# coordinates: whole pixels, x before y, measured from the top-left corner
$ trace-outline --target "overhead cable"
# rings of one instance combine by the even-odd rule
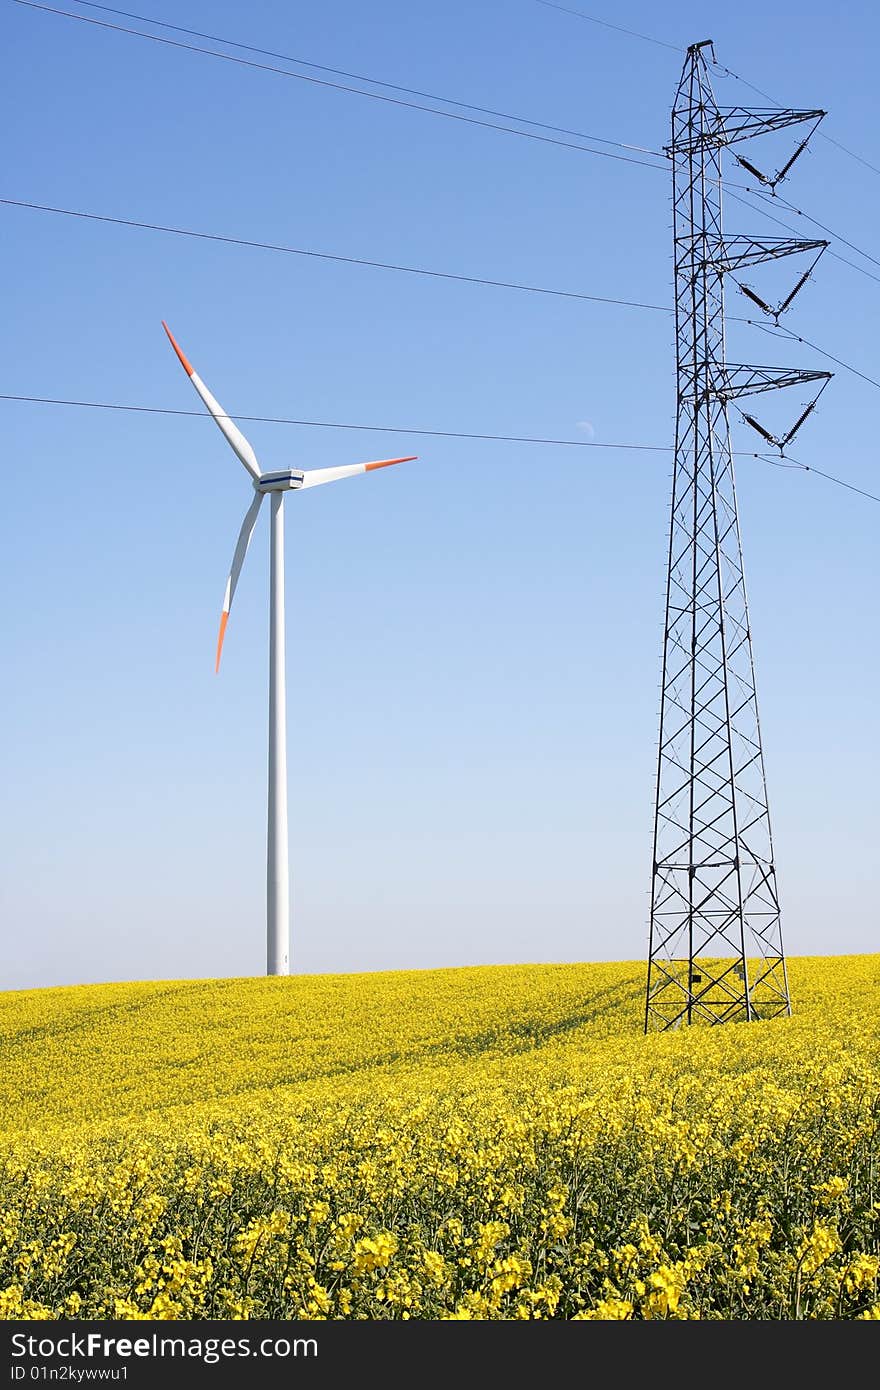
[[[713,64],[717,71],[737,81],[768,101],[774,106],[783,109],[782,104],[761,89],[716,61]],[[880,169],[833,137],[821,129],[818,133],[820,138],[833,145],[873,172],[880,174]]]
[[[367,432],[415,435],[429,437],[564,447],[673,454],[673,446],[565,439],[533,436],[518,436],[393,426],[385,426],[236,414],[234,420],[243,422]],[[49,398],[0,392],[0,400],[33,404],[74,407],[179,417],[191,417],[206,421],[218,418],[207,415],[202,411],[56,398]],[[814,472],[873,501],[880,502],[880,498],[821,470],[792,459],[792,464],[803,471]],[[751,451],[733,451],[734,456],[759,459],[772,463],[778,462],[773,457]],[[232,416],[223,415],[219,418],[233,420]]]
[[[579,151],[608,159],[660,170],[666,169],[664,163],[653,163],[630,156],[592,148],[582,144],[508,126],[386,95],[357,88],[283,68],[154,34],[39,3],[34,0],[14,0],[15,4],[54,15],[66,17],[85,24],[137,37],[172,48],[215,58],[241,66],[334,90],[343,91],[402,108],[418,110],[443,118],[517,136],[521,138]]]
[[[215,416],[207,415],[202,411],[102,402],[0,393],[0,400],[46,405],[64,406],[172,416],[188,416],[204,420],[219,419],[289,426],[296,426],[462,439],[569,447],[671,453],[671,447],[629,443],[607,443],[599,441],[550,438],[530,436],[516,436],[395,426],[385,426],[240,414]]]
[[[663,47],[680,53],[685,51],[682,47],[623,27],[600,18],[592,16],[580,10],[556,3],[551,0],[537,0],[537,2],[545,6],[574,16],[586,21]]]
[[[15,199],[0,198],[0,205],[23,208],[101,223],[162,233],[254,249],[331,261],[421,276],[514,290],[518,291],[670,313],[669,307],[642,302],[494,279],[350,256],[221,234],[59,207]]]
[[[430,100],[550,131],[623,149],[663,157],[661,152],[642,146],[595,136],[580,131],[543,122],[418,89],[414,89],[373,77],[316,63],[312,61],[201,31],[173,24],[163,20],[96,3],[92,0],[73,0],[79,5],[147,23],[153,26],[205,39],[264,56],[276,58],[292,64],[311,68]]]
[[[794,235],[798,236],[798,229],[767,210],[766,202],[773,203],[771,199],[761,199],[761,205],[756,208],[755,203],[749,201],[738,193],[731,190],[731,185],[725,184],[725,195],[753,211],[757,210],[764,216]],[[880,277],[864,267],[852,261],[829,247],[825,254],[830,257],[846,265],[880,284]],[[744,189],[754,197],[760,197],[757,191],[742,185],[733,185]],[[873,259],[865,253],[858,251],[868,259]],[[804,214],[800,214],[810,221],[815,221]],[[775,202],[782,202],[777,195]],[[814,225],[823,226],[817,221]]]

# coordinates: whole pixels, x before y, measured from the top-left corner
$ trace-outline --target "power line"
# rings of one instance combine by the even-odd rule
[[[714,65],[719,72],[734,79],[768,101],[775,107],[783,109],[782,104],[761,89],[716,61]],[[830,143],[873,172],[880,174],[880,169],[822,130],[818,130],[819,137]]]
[[[804,212],[778,195],[774,195],[776,201],[793,213],[804,218],[830,235],[837,241],[845,245],[880,268],[880,259],[864,251],[854,243],[831,229],[826,225],[811,215]],[[765,200],[765,195],[755,190],[755,196]]]
[[[741,83],[760,96],[764,97],[768,101],[774,106],[780,109],[783,109],[781,104],[768,94],[753,84],[719,63],[715,60],[710,60],[716,71],[723,75],[728,76]],[[77,0],[79,4],[83,0]]]
[[[577,17],[588,22],[649,42],[680,53],[684,51],[679,45],[674,45],[667,42],[623,27],[585,13],[585,12],[555,3],[551,0],[536,0],[543,5]]]
[[[620,26],[570,7],[556,3],[555,0],[537,0],[538,4],[572,15],[589,22],[641,40],[679,52],[685,51],[682,47]],[[775,107],[783,110],[783,104],[762,89],[713,59],[712,63],[716,71],[737,81],[768,101]],[[821,130],[817,133],[820,138],[831,144],[874,173],[880,175],[880,168],[869,161],[832,136]],[[77,0],[77,3],[88,3],[88,0]]]
[[[152,231],[246,248],[327,260],[340,263],[491,287],[659,312],[671,315],[674,311],[671,307],[640,301],[634,301],[555,288],[536,286],[394,263],[389,263],[273,243],[107,215],[46,205],[23,200],[0,198],[0,205],[40,211],[99,223]],[[728,321],[754,324],[754,320],[741,316],[727,315]]]
[[[264,56],[280,59],[286,62],[353,79],[407,94],[493,116],[557,133],[633,151],[654,155],[658,158],[664,158],[660,152],[642,146],[591,135],[575,130],[531,119],[394,83],[361,74],[339,69],[282,53],[166,22],[151,16],[145,16],[97,3],[92,0],[74,0],[79,5],[148,23],[154,26],[205,39]]]
[[[819,134],[827,141],[875,173],[880,174],[880,168],[872,164],[861,156],[844,145],[828,134],[820,131]]]
[[[579,292],[567,291],[439,271],[340,255],[222,235],[92,213],[9,199],[0,199],[0,204],[16,206],[94,221],[149,230],[288,254],[292,254],[413,274],[522,291],[665,312],[672,312],[668,307],[639,302],[589,295]],[[237,416],[244,421],[326,428],[333,428],[388,433],[406,433],[424,436],[535,444],[565,447],[584,447],[661,452],[669,452],[669,446],[622,444],[607,444],[595,441],[564,440],[527,436],[514,436],[362,425],[334,422],[298,420],[280,417]],[[170,46],[201,53],[241,64],[333,88],[347,91],[411,108],[413,103],[403,102],[374,93],[365,92],[297,74],[236,58],[231,55],[220,53],[119,26],[35,3],[31,0],[15,0],[27,7],[59,15],[113,30],[144,38]],[[0,399],[50,405],[205,418],[201,412],[101,402],[90,402],[62,399],[0,394]],[[335,73],[340,71],[253,47],[169,24],[102,5],[90,4],[90,0],[76,0],[93,8],[140,19],[167,28],[204,37],[233,46],[282,58],[286,61],[299,63]],[[490,114],[497,114],[507,119],[521,120],[525,123],[576,135],[585,139],[602,139],[557,127],[547,126],[486,108],[477,107],[386,83],[370,78],[361,77],[357,79],[441,101]],[[817,220],[783,199],[775,199],[796,215],[803,217],[875,264],[880,265],[879,261]],[[871,384],[880,388],[880,383],[847,363],[781,326],[777,325],[777,329],[791,338],[801,342]],[[549,0],[538,0],[538,2],[619,31],[670,48],[676,47],[606,22],[567,7],[551,4]],[[845,481],[801,463],[786,455],[793,467],[815,472],[831,481],[873,500],[880,499]],[[489,123],[417,106],[430,114],[442,115],[484,126]],[[498,129],[555,144],[565,143],[493,125],[488,128]],[[768,95],[725,68],[726,74],[743,82],[775,105],[779,105]],[[566,146],[580,149],[584,152],[599,154],[614,158],[622,157],[609,155],[605,151],[589,150],[582,146]],[[739,320],[771,331],[767,326],[750,319]],[[754,197],[761,198],[760,192],[746,187],[745,191]],[[772,463],[777,462],[762,455],[754,453],[746,456],[765,459]],[[782,225],[787,226],[762,208],[766,216]],[[615,144],[623,148],[643,148],[624,145],[620,142],[602,141]],[[863,269],[840,257],[836,257],[857,269]],[[662,165],[647,165],[658,169]],[[340,75],[358,76],[341,72]],[[627,161],[641,164],[645,161]],[[738,197],[738,201],[745,203],[744,199]]]
[[[637,452],[672,453],[674,447],[643,444],[563,439],[532,436],[519,436],[394,426],[380,426],[357,423],[309,420],[237,414],[233,417],[225,415],[218,418],[242,422],[378,433],[416,435],[424,437],[462,439],[486,442],[506,442],[557,447],[569,447]],[[203,411],[57,398],[49,398],[0,392],[0,400],[23,403],[194,418],[207,422],[216,419]],[[812,472],[879,503],[880,499],[841,479],[791,459],[793,466],[805,471]],[[733,451],[735,456],[757,459],[776,464],[774,457],[750,451]]]
[[[648,452],[672,452],[671,447],[641,444],[562,439],[527,436],[517,436],[405,427],[394,427],[238,414],[215,417],[202,411],[56,398],[0,393],[1,400],[47,405],[87,408],[125,412],[191,417],[207,421],[219,418],[243,422],[346,430],[500,442],[510,442],[541,445]]]
[[[572,15],[589,22],[615,31],[680,53],[684,51],[682,47],[609,22],[576,9],[556,3],[555,0],[536,0],[538,4]],[[762,89],[713,59],[713,65],[716,71],[737,81],[768,101],[775,107],[783,110],[783,104]],[[831,144],[876,174],[880,174],[880,168],[825,132],[820,130],[818,136]],[[88,3],[88,0],[77,0],[78,3]]]
[[[595,295],[561,289],[535,286],[424,268],[400,265],[224,235],[71,209],[62,208],[19,200],[0,198],[0,205],[39,211],[117,226],[155,231],[162,233],[254,249],[318,259],[464,283],[612,305],[672,314],[673,310],[668,306]],[[744,323],[771,334],[780,333],[805,345],[880,390],[880,382],[816,344],[793,332],[783,325],[769,325],[750,317],[727,315],[728,321]]]
[[[539,4],[562,11],[622,33],[682,52],[679,46],[612,24],[580,11],[556,3],[552,0],[536,0]],[[864,251],[858,246],[774,193],[775,200],[823,230],[840,242],[880,267],[880,260]],[[741,83],[779,109],[784,109],[781,103],[754,84],[741,77],[730,69],[713,60],[713,66],[720,72]],[[880,169],[820,129],[817,134],[874,172],[880,174]],[[766,195],[743,185],[746,191],[766,199]],[[842,257],[836,256],[845,263],[853,265]]]
[[[880,284],[880,276],[876,275],[864,267],[859,265],[829,248],[825,254],[837,260],[876,282]],[[766,206],[762,206],[757,209],[762,215],[796,236],[798,235],[798,229],[767,211]],[[730,191],[731,185],[725,183],[725,189],[727,196],[754,211],[755,204],[747,200],[735,192]],[[742,188],[754,197],[760,196],[756,191],[744,185],[734,185]],[[815,221],[805,214],[800,214],[810,221]],[[777,195],[776,202],[783,201]],[[823,225],[817,222],[817,226]]]
[[[267,251],[330,261],[458,282],[508,289],[531,293],[671,313],[669,307],[641,302],[506,281],[367,259],[220,234],[124,218],[0,197],[0,204],[117,226],[154,231],[172,235]]]
[[[781,458],[788,461],[787,465],[766,455],[755,455],[777,466],[785,466],[816,474],[835,484],[843,487],[867,499],[880,503],[880,496],[868,492],[842,479],[827,473],[811,465],[806,465],[787,454],[783,454]]]
[[[662,171],[665,165],[593,148],[547,135],[543,135],[453,112],[440,110],[419,103],[368,91],[267,64],[153,34],[38,3],[34,0],[13,0],[16,4],[55,15],[67,17],[82,23],[142,38],[158,44],[219,59],[238,65],[308,83],[329,89],[351,93],[406,109],[418,110],[451,120],[514,135],[526,139]]]
[[[41,204],[24,200],[0,198],[0,206],[16,207],[122,227],[155,231],[161,233],[276,253],[293,255],[458,282],[544,295],[672,314],[674,309],[667,306],[556,288],[537,286],[427,268],[384,262],[274,243],[108,215]],[[760,322],[745,316],[726,315],[728,320],[765,328]],[[815,349],[833,360],[838,361],[819,347]],[[853,262],[837,257],[857,269]],[[850,367],[858,376],[863,374]],[[865,377],[872,385],[874,379]]]
[[[48,13],[70,18],[80,22],[143,38],[161,44],[217,58],[260,70],[364,96],[410,109],[422,110],[427,113],[519,136],[530,139],[645,167],[661,170],[667,166],[611,153],[607,151],[591,149],[586,146],[487,122],[449,112],[445,112],[375,93],[368,92],[285,70],[264,64],[256,63],[227,54],[155,35],[37,3],[33,0],[13,0],[17,4]],[[777,201],[823,230],[867,259],[880,266],[880,260],[863,251],[854,243],[832,231],[824,224],[775,195]],[[743,185],[744,190],[756,197],[763,197],[760,193]],[[836,258],[847,264],[853,264],[832,251]],[[549,0],[538,0],[539,3],[549,3]],[[83,4],[87,0],[78,0]]]
[[[830,353],[826,350],[781,324],[771,325],[748,319],[744,321],[759,328],[773,336],[783,334],[790,340],[796,341],[806,346],[874,387],[880,389],[880,380],[871,377],[849,363]]]

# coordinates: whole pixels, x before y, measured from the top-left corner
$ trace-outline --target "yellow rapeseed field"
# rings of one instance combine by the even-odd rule
[[[146,983],[24,991],[0,996],[0,1318],[319,1319],[713,1319],[880,1318],[880,1010],[880,955],[792,960],[793,1018],[642,1036],[644,966],[637,964],[538,965],[319,977]]]

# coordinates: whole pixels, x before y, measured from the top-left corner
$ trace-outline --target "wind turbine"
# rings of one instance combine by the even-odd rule
[[[268,816],[267,877],[267,975],[289,975],[289,882],[287,792],[284,573],[284,493],[308,488],[407,461],[418,456],[409,456],[305,471],[295,469],[261,472],[254,450],[199,377],[176,342],[165,321],[161,323],[194,388],[252,479],[255,496],[244,516],[226,585],[218,638],[215,671],[219,671],[222,647],[234,593],[264,496],[271,493],[270,560]]]

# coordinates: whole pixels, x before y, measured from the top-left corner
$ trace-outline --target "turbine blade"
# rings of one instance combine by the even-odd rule
[[[264,494],[257,492],[243,520],[234,553],[230,572],[227,581],[219,631],[216,656],[215,673],[219,671],[223,643],[230,610],[238,580],[263,498]]]
[[[260,476],[260,468],[254,451],[250,443],[228,416],[193,368],[175,340],[164,319],[162,325],[177,356],[198,394],[239,459],[254,479],[258,480]]]
[[[341,479],[415,459],[419,456],[407,456],[402,458],[395,458],[322,469],[311,470],[305,471],[302,489]]]

